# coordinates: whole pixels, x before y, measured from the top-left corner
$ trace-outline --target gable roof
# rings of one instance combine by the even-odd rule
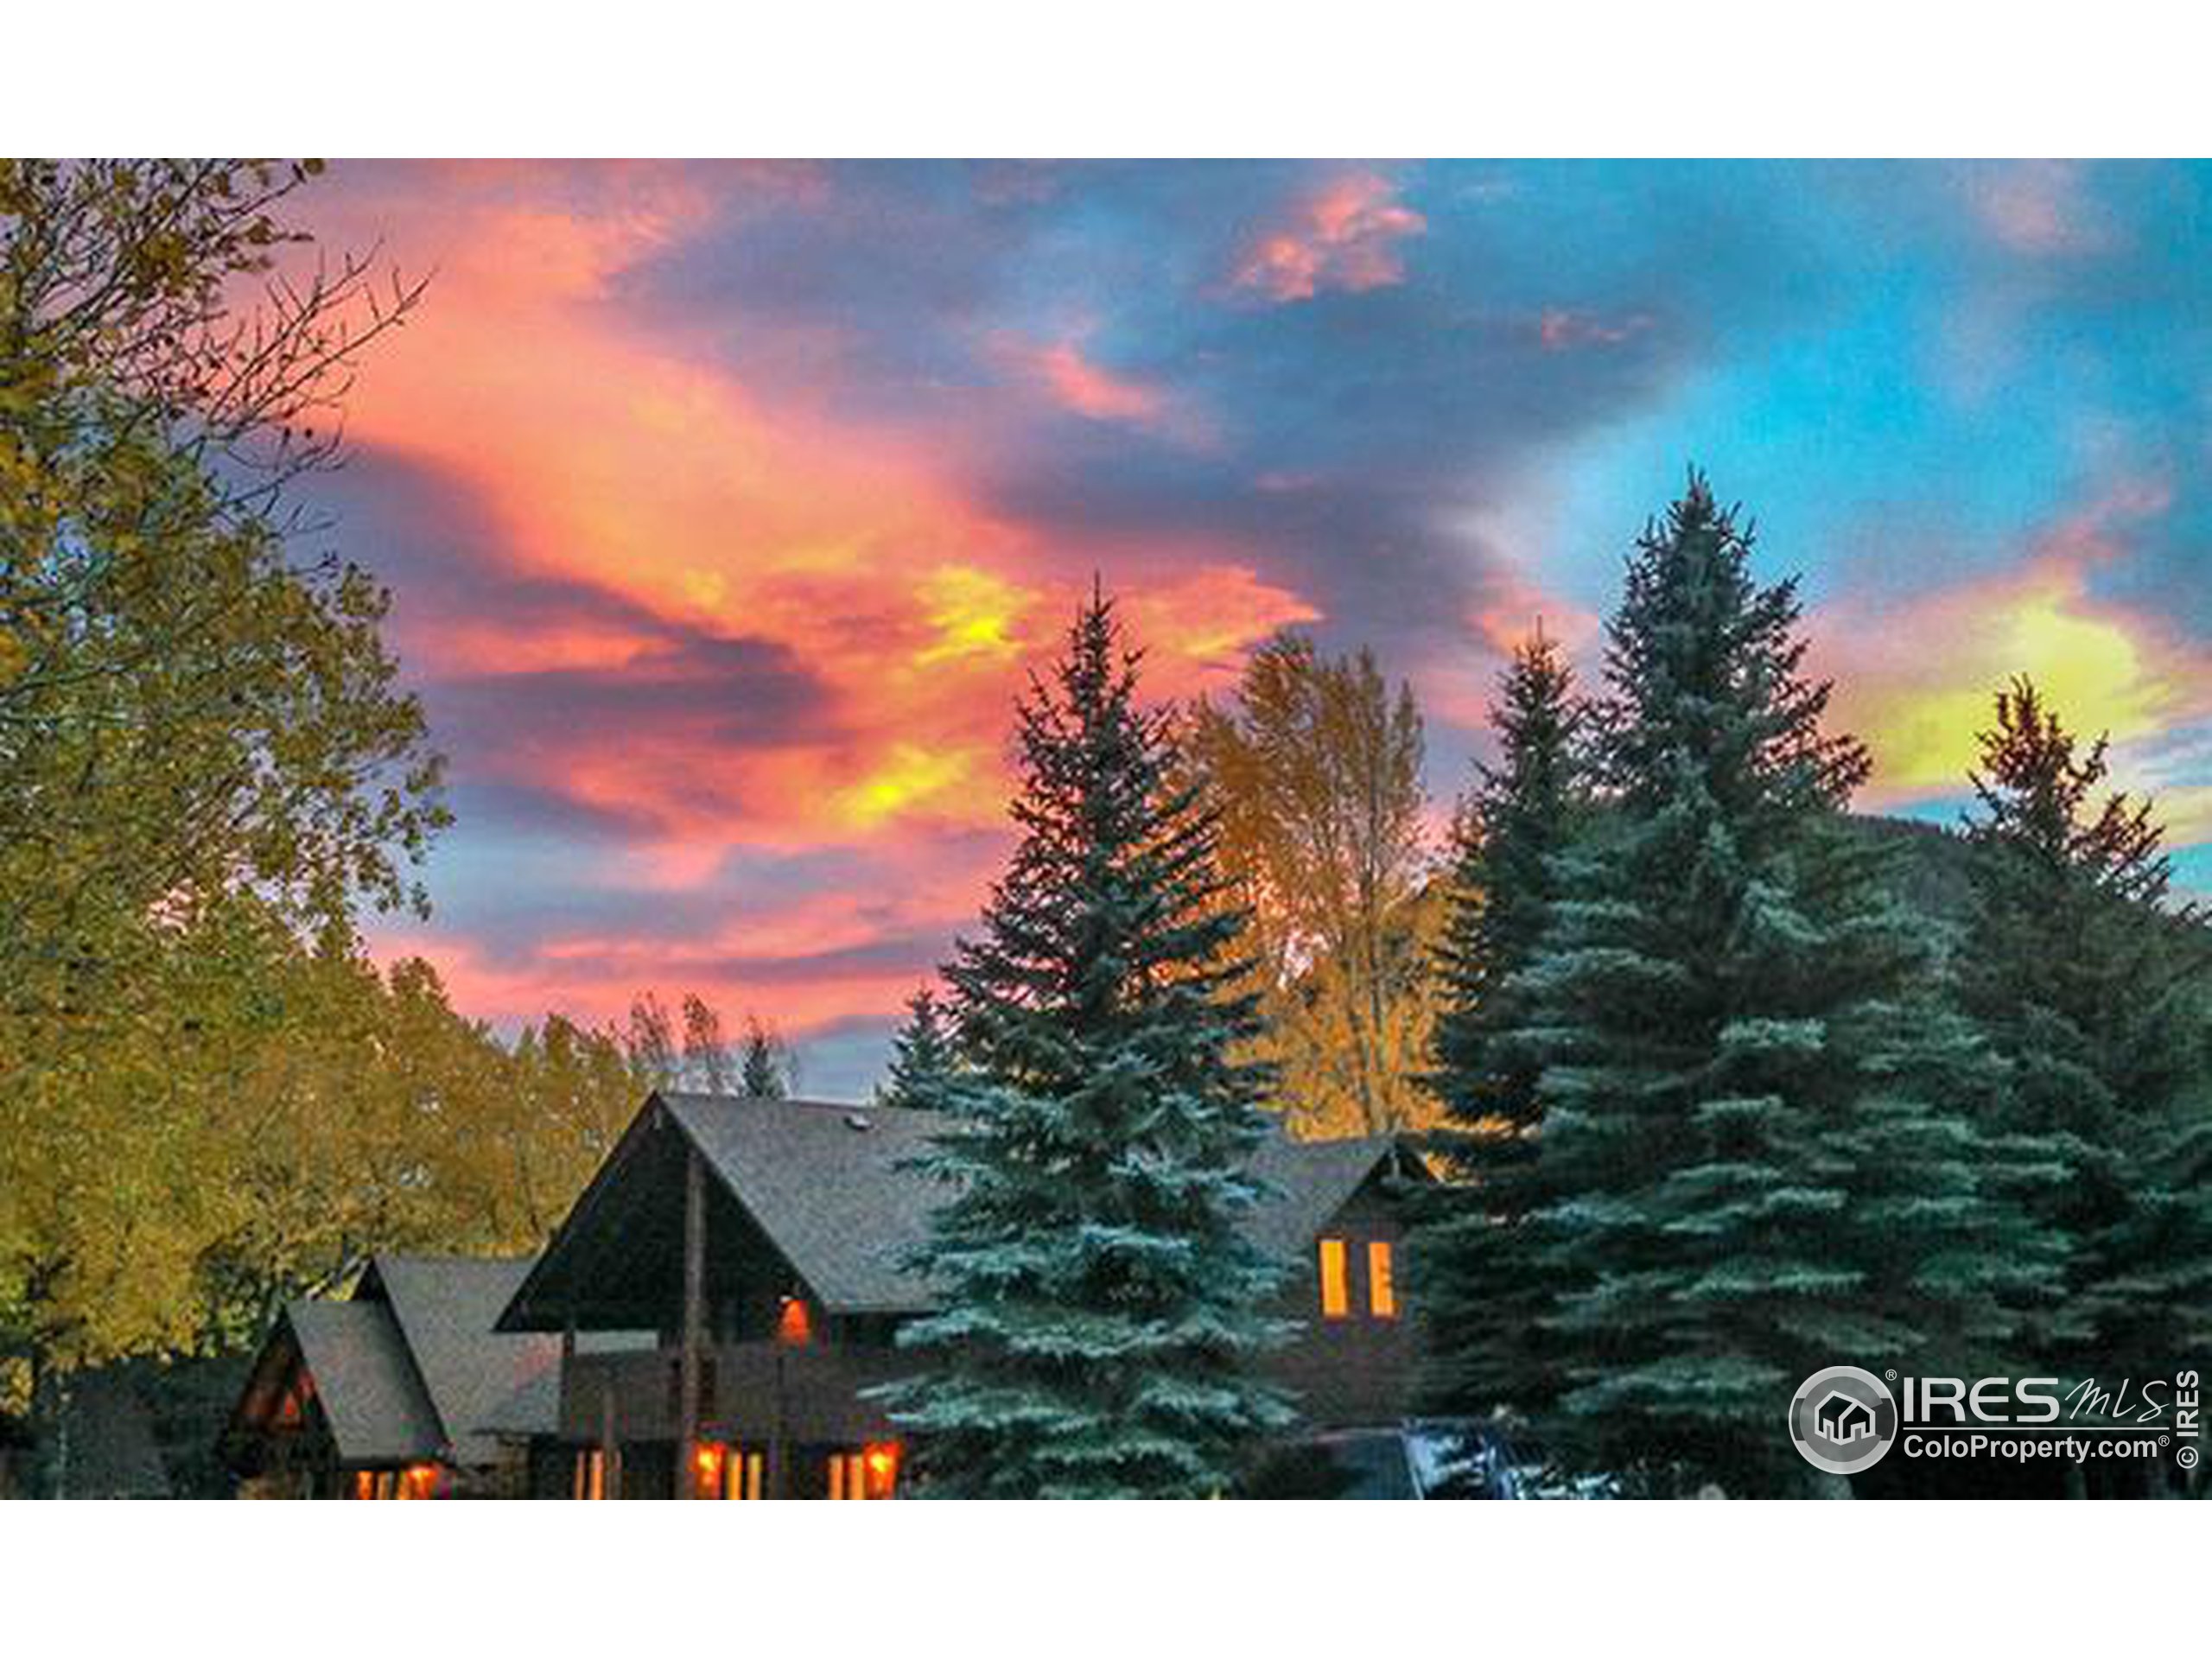
[[[1416,1160],[1400,1157],[1398,1140],[1388,1135],[1302,1142],[1277,1135],[1262,1143],[1254,1154],[1250,1171],[1268,1192],[1253,1212],[1249,1229],[1255,1243],[1277,1257],[1300,1257],[1330,1221],[1385,1165],[1399,1174],[1420,1172]]]
[[[709,1170],[745,1207],[826,1308],[837,1312],[914,1312],[931,1306],[926,1285],[899,1265],[906,1254],[924,1241],[929,1211],[943,1201],[944,1189],[923,1172],[904,1166],[925,1152],[944,1121],[937,1114],[902,1108],[864,1108],[790,1101],[771,1102],[698,1095],[662,1095],[663,1104],[706,1160]]]
[[[438,1456],[446,1439],[391,1308],[377,1302],[332,1302],[303,1299],[287,1303],[282,1317],[314,1386],[315,1395],[342,1462],[378,1464],[421,1461]]]
[[[535,1257],[497,1259],[390,1254],[375,1256],[354,1294],[354,1305],[382,1300],[388,1306],[452,1460],[465,1465],[488,1463],[496,1454],[495,1436],[486,1424],[493,1411],[535,1379],[557,1376],[559,1340],[552,1336],[496,1332],[494,1324],[532,1266]]]
[[[313,1398],[341,1464],[380,1465],[445,1459],[467,1467],[493,1462],[499,1434],[550,1433],[557,1414],[558,1337],[495,1332],[493,1325],[533,1260],[384,1254],[373,1258],[346,1301],[302,1298],[286,1303],[235,1407],[226,1440],[244,1445],[268,1429],[270,1414],[289,1381],[294,1357],[311,1382]]]
[[[636,1216],[639,1194],[614,1195],[632,1157],[644,1167],[656,1122],[671,1123],[700,1154],[711,1179],[734,1198],[827,1312],[842,1314],[920,1313],[935,1306],[930,1286],[901,1263],[927,1236],[931,1211],[944,1201],[945,1188],[913,1165],[945,1122],[937,1113],[893,1107],[662,1092],[652,1096],[578,1204],[502,1319],[507,1330],[548,1329],[550,1314],[528,1294],[553,1274],[575,1269],[562,1260],[575,1235],[622,1224],[613,1217]],[[1392,1137],[1308,1143],[1272,1137],[1256,1149],[1251,1168],[1268,1191],[1249,1221],[1253,1240],[1273,1255],[1297,1257],[1335,1211],[1397,1154]]]

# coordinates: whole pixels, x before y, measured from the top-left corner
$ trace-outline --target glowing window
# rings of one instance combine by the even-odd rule
[[[866,1496],[872,1499],[888,1499],[894,1496],[901,1450],[896,1442],[871,1444],[864,1448],[861,1459],[864,1472]]]
[[[1345,1242],[1341,1238],[1325,1237],[1319,1240],[1319,1253],[1322,1312],[1325,1318],[1341,1319],[1348,1316],[1350,1309],[1347,1273],[1347,1254]]]
[[[779,1316],[777,1334],[779,1341],[795,1345],[804,1345],[810,1340],[811,1323],[807,1304],[801,1297],[785,1297]]]
[[[580,1451],[576,1455],[572,1487],[573,1497],[581,1500],[602,1500],[605,1497],[605,1454],[601,1449]]]
[[[1377,1319],[1395,1319],[1397,1313],[1393,1271],[1393,1246],[1387,1240],[1371,1240],[1367,1247],[1370,1313]]]
[[[855,1501],[888,1498],[893,1495],[899,1451],[893,1445],[871,1445],[857,1452],[833,1453],[828,1461],[829,1496],[832,1500]]]
[[[695,1448],[695,1495],[702,1497],[719,1497],[722,1491],[728,1458],[726,1448],[718,1443],[702,1441]]]
[[[759,1452],[747,1452],[733,1449],[727,1458],[724,1481],[720,1496],[728,1500],[757,1500],[761,1498],[765,1455]]]

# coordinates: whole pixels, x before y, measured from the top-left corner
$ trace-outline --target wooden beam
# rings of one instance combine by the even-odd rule
[[[705,1191],[703,1161],[696,1147],[686,1146],[683,1306],[679,1357],[679,1425],[675,1496],[686,1498],[695,1496],[699,1434],[702,1349],[704,1338]]]
[[[601,1413],[600,1444],[601,1456],[600,1478],[601,1497],[607,1500],[621,1497],[613,1376],[603,1373],[601,1381],[600,1399]]]

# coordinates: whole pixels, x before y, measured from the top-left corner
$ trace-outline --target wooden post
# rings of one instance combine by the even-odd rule
[[[687,1499],[696,1495],[700,1408],[701,1359],[704,1320],[705,1189],[702,1160],[696,1147],[686,1147],[683,1306],[679,1358],[679,1422],[675,1496]]]
[[[601,1442],[600,1489],[602,1498],[612,1499],[620,1497],[613,1377],[611,1372],[602,1371],[600,1395],[601,1415]]]

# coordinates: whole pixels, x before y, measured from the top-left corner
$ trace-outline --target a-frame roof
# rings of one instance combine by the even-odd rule
[[[628,1263],[642,1276],[669,1285],[680,1222],[683,1150],[696,1148],[715,1190],[805,1290],[830,1313],[907,1313],[931,1307],[931,1287],[901,1264],[926,1236],[931,1211],[944,1200],[945,1189],[912,1165],[944,1122],[937,1114],[906,1109],[663,1092],[651,1097],[511,1302],[499,1328],[514,1331],[556,1329],[572,1314],[581,1326],[636,1317],[634,1307],[601,1298],[604,1281]],[[1253,1171],[1268,1192],[1249,1223],[1255,1243],[1279,1256],[1296,1257],[1351,1197],[1387,1165],[1414,1170],[1390,1137],[1318,1142],[1270,1139],[1255,1154]]]
[[[354,1303],[381,1300],[389,1306],[454,1461],[467,1466],[488,1463],[496,1453],[495,1440],[485,1427],[491,1414],[534,1378],[556,1371],[560,1343],[552,1337],[496,1332],[495,1322],[527,1274],[536,1258],[486,1258],[385,1253],[374,1258],[354,1293]]]
[[[386,1465],[443,1459],[467,1467],[493,1461],[498,1434],[551,1432],[555,1413],[536,1384],[554,1375],[560,1357],[557,1338],[494,1332],[494,1321],[529,1270],[531,1260],[385,1254],[374,1257],[347,1301],[301,1299],[285,1304],[232,1419],[232,1437],[263,1432],[297,1363],[311,1383],[310,1398],[343,1465]]]

